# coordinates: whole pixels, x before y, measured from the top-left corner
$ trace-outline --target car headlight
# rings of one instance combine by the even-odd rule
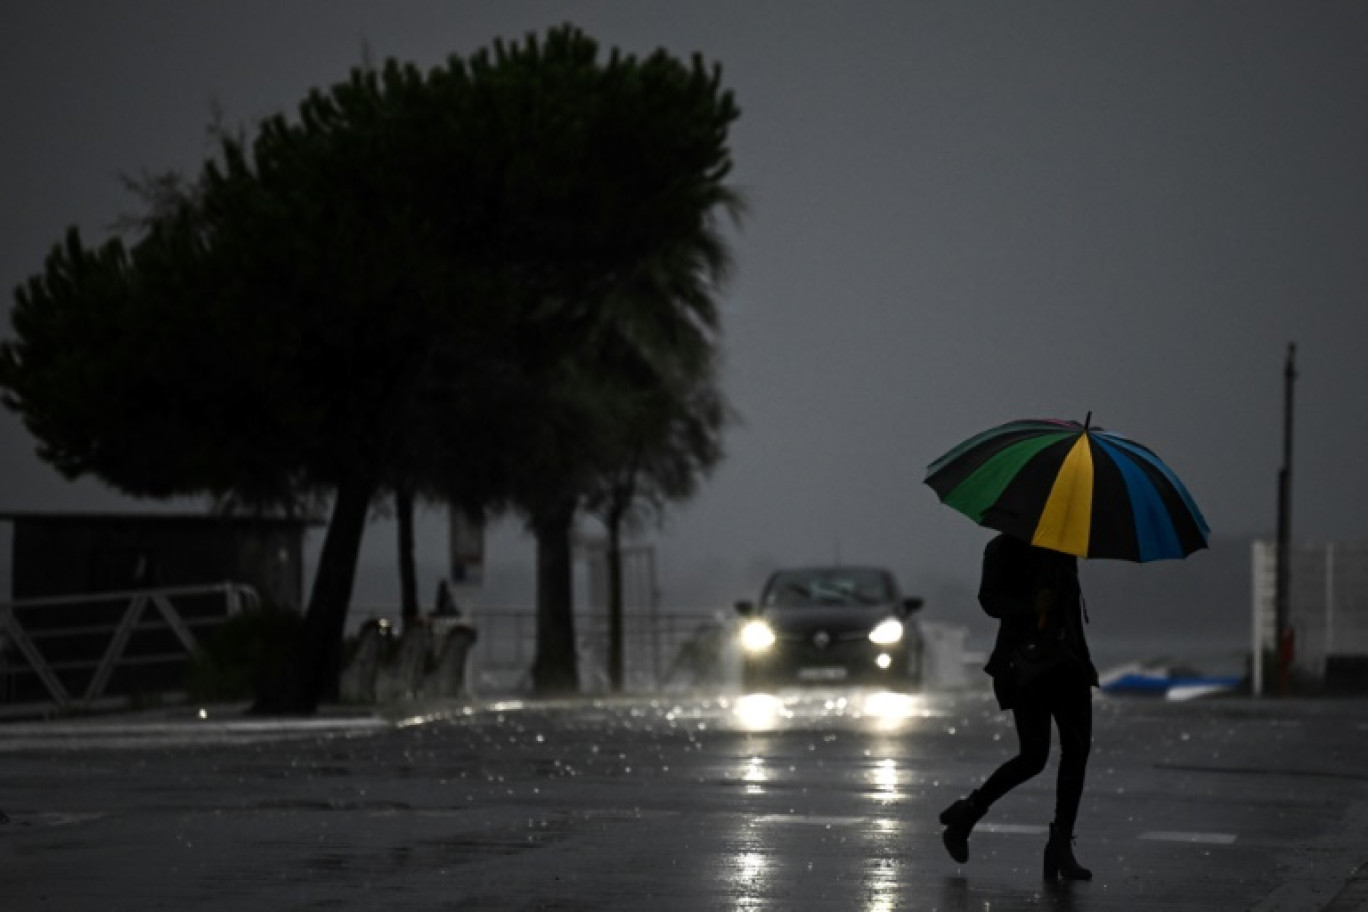
[[[900,620],[889,618],[879,623],[869,634],[869,641],[879,645],[892,645],[901,641],[904,634],[904,626]]]
[[[775,642],[775,634],[768,624],[760,620],[751,620],[742,628],[740,637],[743,648],[749,652],[762,652],[770,648]]]

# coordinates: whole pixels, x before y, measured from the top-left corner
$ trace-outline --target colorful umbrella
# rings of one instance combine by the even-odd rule
[[[1184,557],[1206,546],[1210,528],[1183,483],[1151,450],[1118,434],[1090,426],[1090,416],[1083,424],[1053,419],[1012,421],[971,437],[931,464],[925,480],[942,501],[980,524],[1045,548],[1087,558],[1114,558],[1140,562]]]

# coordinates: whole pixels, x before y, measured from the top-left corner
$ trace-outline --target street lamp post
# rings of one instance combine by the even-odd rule
[[[1283,463],[1279,473],[1276,564],[1275,569],[1275,612],[1277,692],[1285,695],[1289,689],[1295,643],[1293,630],[1289,622],[1291,498],[1293,451],[1294,386],[1297,376],[1295,365],[1296,344],[1290,342],[1284,372],[1284,416]]]

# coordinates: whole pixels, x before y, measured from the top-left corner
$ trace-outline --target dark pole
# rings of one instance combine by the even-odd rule
[[[624,616],[623,565],[620,535],[620,519],[615,516],[609,525],[609,538],[607,552],[609,626],[608,649],[608,671],[610,690],[614,694],[623,692],[624,676]]]
[[[1279,474],[1275,595],[1275,610],[1277,689],[1280,694],[1286,694],[1289,688],[1294,648],[1294,636],[1289,620],[1291,499],[1293,450],[1294,387],[1296,378],[1295,359],[1296,346],[1293,342],[1289,347],[1285,366],[1283,463]]]

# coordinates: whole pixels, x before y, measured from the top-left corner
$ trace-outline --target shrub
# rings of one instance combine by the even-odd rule
[[[289,658],[291,648],[302,624],[302,615],[294,609],[265,606],[238,613],[202,637],[198,648],[188,664],[187,693],[192,700],[199,702],[237,701],[254,697],[265,683],[278,675]]]

